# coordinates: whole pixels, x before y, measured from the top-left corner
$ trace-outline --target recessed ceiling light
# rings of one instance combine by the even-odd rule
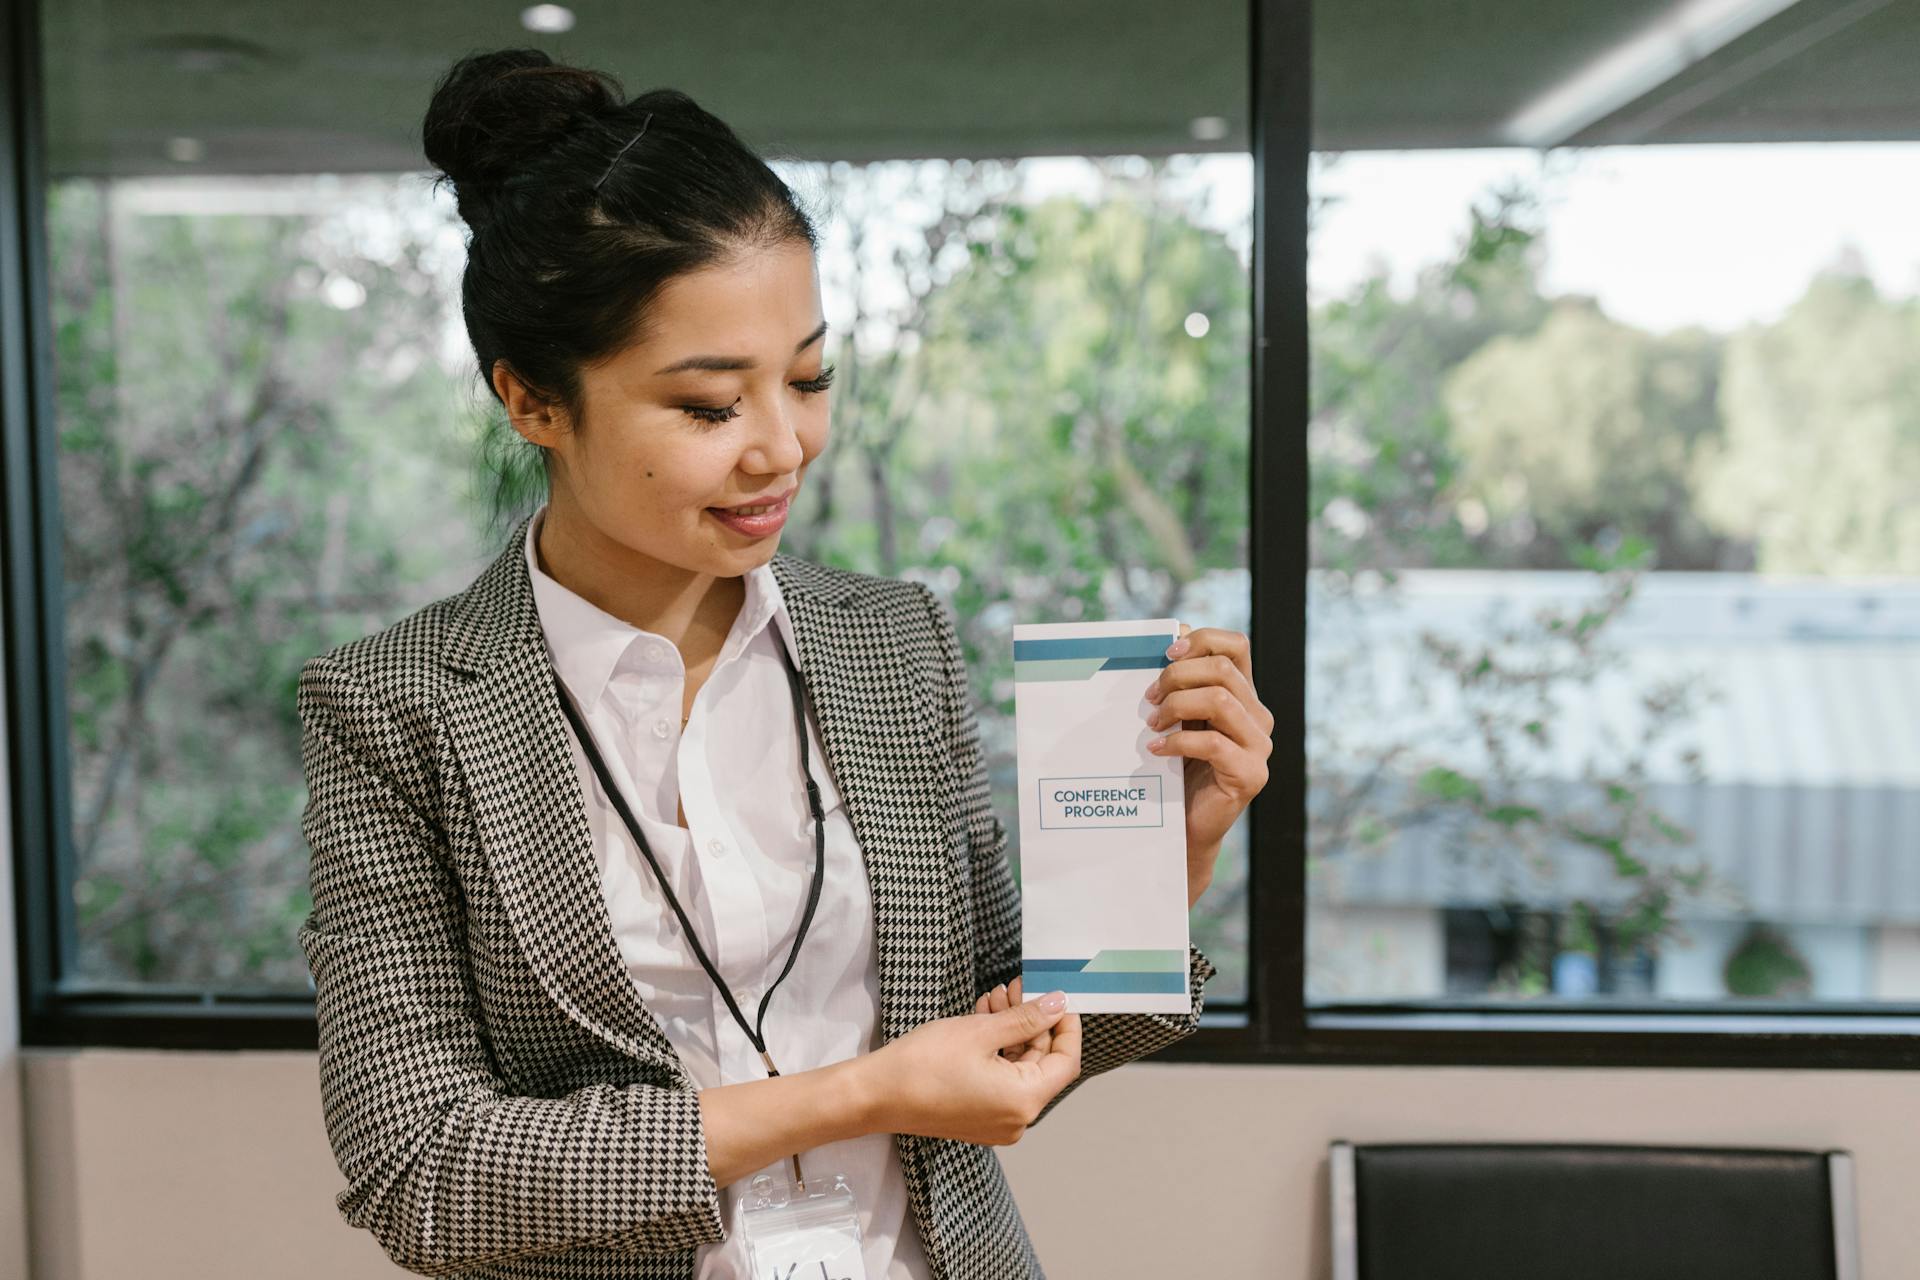
[[[1218,141],[1227,137],[1230,130],[1229,120],[1221,116],[1201,116],[1192,119],[1189,126],[1191,136],[1197,141]]]
[[[165,144],[165,151],[169,159],[179,163],[190,164],[200,162],[205,157],[205,145],[200,139],[187,136],[176,136],[168,139]]]
[[[573,11],[564,6],[555,4],[539,4],[528,7],[521,12],[521,23],[528,31],[545,34],[556,34],[570,31],[576,23]]]

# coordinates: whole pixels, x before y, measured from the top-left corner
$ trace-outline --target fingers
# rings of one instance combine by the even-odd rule
[[[1264,758],[1270,751],[1271,741],[1267,733],[1248,708],[1230,691],[1221,685],[1207,685],[1196,688],[1174,690],[1165,694],[1147,720],[1149,727],[1155,729],[1180,727],[1182,721],[1206,722],[1208,726],[1225,734],[1240,746]]]
[[[1011,1061],[1019,1062],[1031,1059],[1034,1055],[1036,1047],[1042,1053],[1051,1033],[1043,1032],[1022,1046],[1008,1046],[1001,1049],[1001,1055]],[[1022,1003],[1022,982],[1019,974],[1011,982],[1003,987],[1007,1008]]]
[[[1179,653],[1168,656],[1183,660],[1211,654],[1223,656],[1237,669],[1251,688],[1253,681],[1249,638],[1246,633],[1223,628],[1207,627],[1188,630],[1183,629],[1174,647],[1178,647],[1180,639],[1184,639],[1187,645]]]
[[[1156,740],[1157,746],[1150,743],[1148,749],[1158,755],[1171,755],[1203,760],[1211,766],[1214,782],[1224,793],[1243,806],[1263,789],[1269,777],[1264,754],[1251,753],[1215,729],[1173,731]]]
[[[992,1013],[981,1024],[994,1048],[1022,1045],[1051,1030],[1066,1014],[1066,998],[1064,993],[1054,992],[1045,997],[1012,1006],[1002,1012]]]
[[[1182,637],[1173,647],[1186,646],[1164,667],[1146,694],[1149,700],[1157,702],[1174,689],[1217,685],[1227,689],[1246,706],[1252,718],[1264,732],[1270,733],[1275,722],[1271,713],[1257,697],[1248,657],[1248,640],[1244,633],[1212,628],[1202,628]]]
[[[1037,1060],[1037,1066],[1042,1080],[1051,1095],[1056,1094],[1080,1074],[1082,1040],[1081,1019],[1079,1013],[1068,1013],[1053,1026],[1050,1050]]]

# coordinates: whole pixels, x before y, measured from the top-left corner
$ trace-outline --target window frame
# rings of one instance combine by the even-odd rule
[[[1310,1065],[1920,1069],[1920,1004],[1626,1006],[1596,1002],[1531,1002],[1523,1007],[1455,1000],[1309,1007],[1305,1000],[1306,664],[1309,360],[1307,289],[1308,169],[1311,152],[1312,0],[1248,0],[1248,72],[1254,199],[1249,504],[1250,639],[1263,699],[1277,720],[1268,786],[1248,813],[1250,847],[1268,854],[1249,859],[1247,999],[1205,1011],[1198,1032],[1154,1056],[1175,1062]],[[176,998],[138,987],[61,992],[57,976],[75,930],[70,895],[62,893],[70,846],[64,644],[45,215],[44,102],[37,0],[0,0],[0,63],[8,89],[0,148],[0,616],[6,630],[5,683],[21,1034],[23,1045],[313,1050],[318,1038],[311,997],[188,992]]]

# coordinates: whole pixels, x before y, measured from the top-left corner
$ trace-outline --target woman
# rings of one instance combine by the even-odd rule
[[[470,588],[306,663],[300,680],[313,910],[298,932],[315,980],[324,1121],[344,1176],[338,1209],[412,1271],[492,1277],[731,1277],[749,1274],[736,1208],[751,1177],[801,1164],[810,1187],[843,1175],[855,1195],[867,1276],[1001,1280],[1042,1274],[991,1147],[1013,1142],[1077,1082],[1190,1034],[1213,966],[1190,953],[1191,1015],[1078,1015],[1019,991],[1019,913],[953,623],[926,588],[777,555],[779,530],[829,432],[814,230],[784,184],[720,122],[672,90],[624,101],[610,78],[512,50],[462,59],[439,84],[424,124],[426,155],[452,182],[472,234],[462,296],[470,338],[520,448],[539,458],[548,496]],[[1254,695],[1243,634],[1202,628],[1178,640],[1150,695],[1166,751],[1187,757],[1190,901],[1206,888],[1223,834],[1264,782],[1272,719]]]

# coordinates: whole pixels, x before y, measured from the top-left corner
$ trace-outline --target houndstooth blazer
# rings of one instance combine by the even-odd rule
[[[522,551],[526,521],[473,584],[377,632],[307,660],[299,677],[312,909],[296,932],[314,980],[324,1129],[347,1185],[335,1198],[345,1222],[371,1231],[394,1262],[417,1273],[470,1277],[652,1280],[691,1277],[695,1245],[723,1238],[720,1198],[709,1168],[695,1085],[627,976],[597,884],[589,830]],[[977,995],[1020,970],[1020,913],[954,627],[939,600],[921,584],[839,570],[781,554],[771,561],[799,643],[801,675],[871,878],[883,1038],[890,1040],[931,1019],[972,1012]],[[937,1277],[947,1280],[1026,1280],[1043,1274],[993,1149],[963,1142],[898,1135],[910,1205]],[[1081,1081],[1174,1042],[1194,1030],[1212,965],[1196,948],[1188,955],[1192,1015],[1085,1015]]]

